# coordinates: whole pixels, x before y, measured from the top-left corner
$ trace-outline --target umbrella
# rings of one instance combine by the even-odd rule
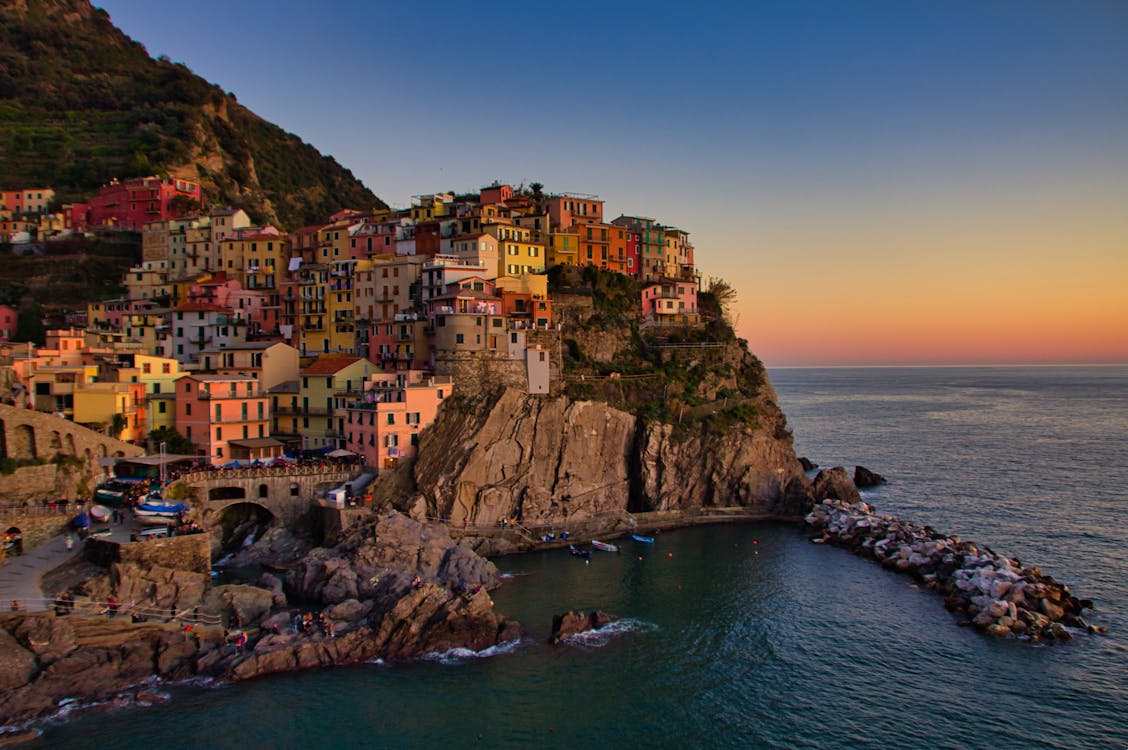
[[[338,458],[351,457],[357,455],[353,452],[345,449],[335,449],[327,454],[327,457],[332,458]]]

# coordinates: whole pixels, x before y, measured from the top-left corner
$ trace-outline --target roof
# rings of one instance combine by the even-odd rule
[[[251,448],[283,447],[283,443],[273,438],[250,438],[246,439],[228,440],[228,444],[238,447]]]
[[[362,361],[362,358],[350,356],[334,357],[320,357],[301,371],[301,375],[328,375],[335,374],[357,362]]]
[[[190,373],[176,379],[178,383],[179,379],[190,378],[202,382],[234,382],[257,381],[257,377],[248,375],[234,374],[198,373]]]

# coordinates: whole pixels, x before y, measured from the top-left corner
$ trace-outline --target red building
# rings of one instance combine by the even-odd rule
[[[203,201],[200,185],[191,181],[151,176],[132,179],[121,182],[115,179],[100,188],[98,194],[85,205],[85,226],[107,226],[140,231],[145,223],[174,217],[181,213],[172,202],[179,197],[196,202],[197,208]],[[71,223],[76,223],[81,219],[72,211]]]

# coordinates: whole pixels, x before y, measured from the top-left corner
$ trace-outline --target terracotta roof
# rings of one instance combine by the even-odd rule
[[[350,356],[330,356],[326,357],[320,357],[301,371],[301,375],[329,375],[334,374],[357,362],[361,361],[361,358]]]

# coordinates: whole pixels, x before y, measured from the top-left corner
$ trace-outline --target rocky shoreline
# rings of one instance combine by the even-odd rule
[[[923,585],[942,594],[946,608],[960,616],[960,624],[970,624],[990,636],[1019,637],[1032,642],[1071,639],[1070,628],[1096,633],[1106,633],[1105,627],[1087,623],[1080,614],[1093,603],[1073,596],[1068,585],[1058,582],[1035,567],[1023,567],[1017,559],[1000,555],[987,548],[890,515],[878,515],[872,506],[862,501],[846,502],[834,498],[822,501],[805,518],[806,525],[820,533],[813,542],[835,544],[876,560],[884,567],[912,576]]]
[[[107,575],[76,587],[78,607],[73,614],[41,613],[0,615],[0,726],[23,726],[48,716],[76,697],[87,703],[139,700],[135,694],[155,678],[174,682],[200,678],[234,682],[277,672],[377,660],[404,660],[457,649],[480,650],[518,640],[524,633],[519,623],[494,611],[489,591],[501,584],[495,565],[454,543],[443,526],[421,524],[392,511],[350,530],[336,547],[313,549],[282,578],[265,574],[259,586],[233,585],[207,588],[182,571],[140,570],[131,565],[114,564]],[[82,614],[84,603],[92,603],[91,596],[114,596],[124,611],[116,615]],[[168,621],[135,622],[123,613],[127,606],[170,611]],[[227,626],[190,623],[197,614],[213,618],[218,614]]]

